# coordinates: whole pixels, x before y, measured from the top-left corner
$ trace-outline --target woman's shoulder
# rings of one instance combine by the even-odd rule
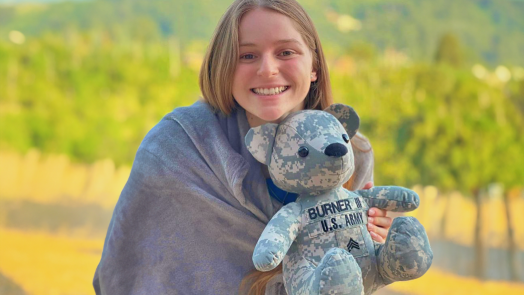
[[[164,116],[163,120],[173,120],[178,122],[182,124],[189,123],[196,123],[204,121],[212,120],[216,120],[218,115],[212,110],[211,106],[202,100],[198,100],[193,104],[189,106],[179,107],[176,108],[172,111]]]
[[[222,141],[217,140],[217,137],[223,137],[225,121],[230,121],[236,114],[226,117],[213,111],[211,107],[204,101],[198,101],[189,106],[175,108],[174,110],[164,116],[161,121],[150,130],[144,139],[139,149],[145,149],[156,154],[160,154],[177,152],[188,153],[196,149],[209,149],[210,142],[217,144]]]
[[[215,114],[205,102],[197,101],[193,105],[176,108],[164,116],[147,134],[144,138],[137,152],[146,151],[155,155],[162,155],[167,153],[180,152],[188,152],[195,146],[191,138],[193,133],[202,128],[204,122],[212,126],[209,121],[216,120]]]
[[[137,152],[135,164],[138,160],[140,167],[148,167],[152,169],[162,169],[166,168],[172,171],[186,171],[195,167],[203,167],[199,171],[207,169],[204,167],[214,167],[214,174],[222,170],[224,175],[228,173],[237,173],[239,167],[243,167],[244,161],[241,155],[237,155],[231,143],[237,141],[230,139],[239,137],[239,133],[231,131],[238,128],[236,121],[236,115],[226,117],[221,114],[215,114],[205,102],[197,102],[191,106],[178,108],[169,113],[155,126],[146,135]]]

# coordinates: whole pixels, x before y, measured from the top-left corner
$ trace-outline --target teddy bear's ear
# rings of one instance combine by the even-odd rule
[[[355,135],[360,125],[360,120],[357,114],[352,107],[342,104],[333,104],[324,110],[325,111],[331,114],[335,117],[340,121],[350,137],[351,139]]]
[[[256,127],[250,129],[247,134],[245,138],[245,143],[248,149],[255,159],[264,164],[269,165],[274,142],[278,125],[273,123],[268,123],[263,125]]]

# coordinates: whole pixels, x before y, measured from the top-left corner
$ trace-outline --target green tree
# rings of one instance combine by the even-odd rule
[[[438,63],[444,63],[454,67],[460,67],[463,63],[463,55],[458,37],[451,33],[447,33],[442,36],[439,41],[435,55],[435,61]]]

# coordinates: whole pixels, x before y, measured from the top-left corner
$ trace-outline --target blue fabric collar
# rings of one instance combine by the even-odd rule
[[[295,202],[298,196],[298,194],[285,191],[277,187],[269,177],[266,181],[268,189],[268,191],[271,197],[275,199],[284,205],[286,205],[292,202]]]

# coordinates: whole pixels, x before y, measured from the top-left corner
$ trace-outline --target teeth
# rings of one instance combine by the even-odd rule
[[[273,95],[278,94],[282,92],[288,88],[285,86],[281,86],[283,87],[267,88],[257,88],[253,89],[254,92],[258,94],[267,95]]]

